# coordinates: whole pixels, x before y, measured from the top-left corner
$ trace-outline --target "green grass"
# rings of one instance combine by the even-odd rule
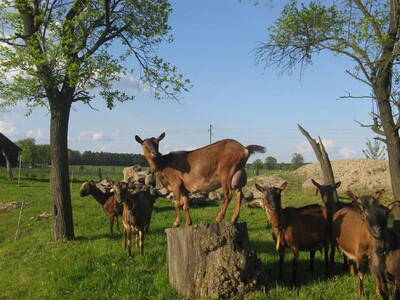
[[[24,201],[28,203],[22,210],[22,217],[17,239],[14,243],[16,228],[21,210],[18,208],[0,212],[0,299],[185,299],[178,296],[169,284],[166,261],[167,243],[164,229],[171,226],[175,216],[174,208],[170,201],[160,198],[156,202],[149,233],[145,235],[144,246],[145,257],[139,257],[137,248],[133,249],[133,258],[129,259],[123,247],[123,237],[118,232],[113,238],[109,234],[108,219],[98,204],[91,196],[83,198],[79,197],[78,192],[82,181],[88,179],[98,180],[96,167],[81,174],[77,167],[71,189],[74,224],[76,240],[63,242],[52,242],[51,218],[39,220],[35,218],[40,214],[46,212],[50,213],[50,187],[48,181],[48,170],[24,170],[20,174],[30,174],[21,178],[20,187],[15,180],[11,182],[5,179],[4,170],[0,170],[0,202]],[[323,254],[317,252],[315,272],[308,272],[308,253],[301,253],[298,272],[299,284],[296,288],[290,284],[291,274],[291,254],[287,250],[283,282],[277,281],[278,258],[264,212],[258,208],[253,209],[242,207],[240,220],[246,222],[251,243],[261,261],[265,264],[268,272],[270,285],[266,295],[260,291],[248,294],[243,299],[358,299],[358,278],[350,276],[341,270],[342,255],[337,254],[336,261],[335,277],[331,279],[324,278]],[[301,191],[302,178],[298,178],[289,172],[283,172],[278,175],[289,181],[290,187],[283,196],[283,206],[298,206],[310,203],[319,203],[319,198],[302,196]],[[192,207],[191,214],[195,225],[204,220],[213,223],[221,203],[202,208]],[[375,280],[368,271],[365,277],[366,299],[374,299]],[[106,172],[104,167],[103,176],[116,180],[122,178],[121,167]],[[230,218],[234,206],[232,202],[225,220]],[[254,178],[247,183],[254,184]]]

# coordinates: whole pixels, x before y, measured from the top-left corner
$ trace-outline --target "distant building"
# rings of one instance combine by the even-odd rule
[[[18,159],[19,151],[23,150],[20,148],[5,136],[1,133],[0,134],[0,166],[5,167],[6,167],[6,161],[3,155],[1,154],[3,149],[7,156],[10,162],[13,167],[17,165],[18,163]]]

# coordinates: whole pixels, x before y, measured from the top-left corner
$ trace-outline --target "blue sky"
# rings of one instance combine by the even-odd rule
[[[193,87],[179,102],[168,100],[155,100],[148,92],[136,90],[135,78],[124,78],[117,87],[137,96],[135,101],[118,105],[111,112],[99,98],[92,103],[96,110],[82,104],[74,104],[70,119],[69,132],[69,148],[83,152],[89,150],[122,153],[142,153],[141,146],[133,139],[136,134],[143,138],[154,136],[167,132],[159,150],[164,153],[176,150],[191,150],[209,144],[209,126],[213,126],[212,142],[227,138],[233,138],[245,145],[258,144],[267,147],[267,153],[251,156],[249,163],[258,157],[264,161],[267,156],[273,156],[280,162],[290,162],[293,153],[301,153],[307,162],[315,162],[316,158],[305,138],[296,127],[298,123],[315,138],[321,136],[331,160],[365,157],[361,151],[366,149],[367,138],[372,139],[374,135],[368,128],[362,128],[355,120],[366,124],[370,123],[371,101],[358,99],[338,100],[349,91],[354,95],[368,95],[371,89],[346,75],[345,70],[354,64],[344,57],[338,58],[327,52],[315,57],[313,65],[307,67],[301,78],[299,72],[280,77],[277,69],[256,65],[253,51],[260,41],[266,41],[268,37],[267,27],[271,26],[281,11],[281,1],[275,1],[276,6],[254,5],[252,1],[220,0],[176,0],[171,2],[173,10],[170,20],[174,42],[160,46],[159,55],[178,67],[179,71],[191,80]],[[26,109],[22,105],[0,113],[0,131],[14,141],[29,137],[35,138],[37,144],[49,144],[49,114],[44,108],[37,109],[28,117],[24,116]]]

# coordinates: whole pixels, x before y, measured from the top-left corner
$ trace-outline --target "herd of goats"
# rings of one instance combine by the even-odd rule
[[[388,283],[395,285],[393,298],[400,300],[400,235],[387,225],[389,213],[400,210],[400,201],[395,201],[386,206],[379,202],[385,190],[377,191],[375,195],[365,195],[357,196],[348,190],[347,194],[353,202],[346,203],[335,200],[336,189],[340,186],[340,181],[333,185],[322,185],[312,180],[321,196],[324,205],[313,204],[301,207],[281,207],[281,193],[287,186],[286,182],[278,187],[266,187],[256,184],[256,188],[263,194],[263,206],[272,228],[272,234],[276,244],[276,250],[279,254],[279,278],[282,279],[285,249],[289,248],[293,253],[292,270],[292,281],[296,283],[296,277],[299,251],[308,251],[310,255],[310,269],[313,269],[315,251],[323,249],[325,262],[325,276],[333,275],[335,249],[339,248],[343,254],[344,268],[348,267],[348,259],[355,262],[359,279],[359,294],[364,295],[363,276],[363,261],[369,259],[370,272],[376,276],[376,295],[380,295],[383,299],[388,299]],[[216,222],[222,222],[234,190],[236,194],[236,202],[231,221],[236,222],[239,217],[241,202],[243,198],[242,189],[247,181],[245,166],[250,154],[257,152],[265,153],[265,148],[258,145],[250,145],[245,147],[235,140],[228,139],[191,151],[178,151],[162,155],[159,151],[159,142],[166,136],[163,132],[159,137],[143,139],[135,135],[136,141],[142,146],[144,155],[148,161],[153,177],[156,176],[167,191],[173,193],[175,197],[174,205],[176,210],[176,216],[172,227],[179,227],[181,220],[181,199],[185,217],[185,226],[191,225],[192,221],[189,212],[189,194],[197,192],[211,192],[221,188],[224,195],[222,207],[216,217]],[[149,226],[154,203],[159,196],[164,196],[155,187],[155,179],[148,175],[142,182],[130,180],[112,183],[108,191],[104,191],[92,181],[85,182],[80,189],[81,197],[91,195],[100,203],[110,220],[110,231],[112,235],[114,221],[119,229],[118,216],[123,218],[125,247],[131,257],[131,232],[135,230],[135,243],[139,250],[140,255],[143,255],[143,236]],[[349,262],[351,274],[355,272],[353,264]]]

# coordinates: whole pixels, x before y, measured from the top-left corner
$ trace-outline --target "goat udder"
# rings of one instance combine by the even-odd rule
[[[247,180],[247,175],[245,170],[243,169],[241,169],[236,172],[232,178],[231,184],[231,188],[234,189],[239,189],[243,188],[246,184]]]

